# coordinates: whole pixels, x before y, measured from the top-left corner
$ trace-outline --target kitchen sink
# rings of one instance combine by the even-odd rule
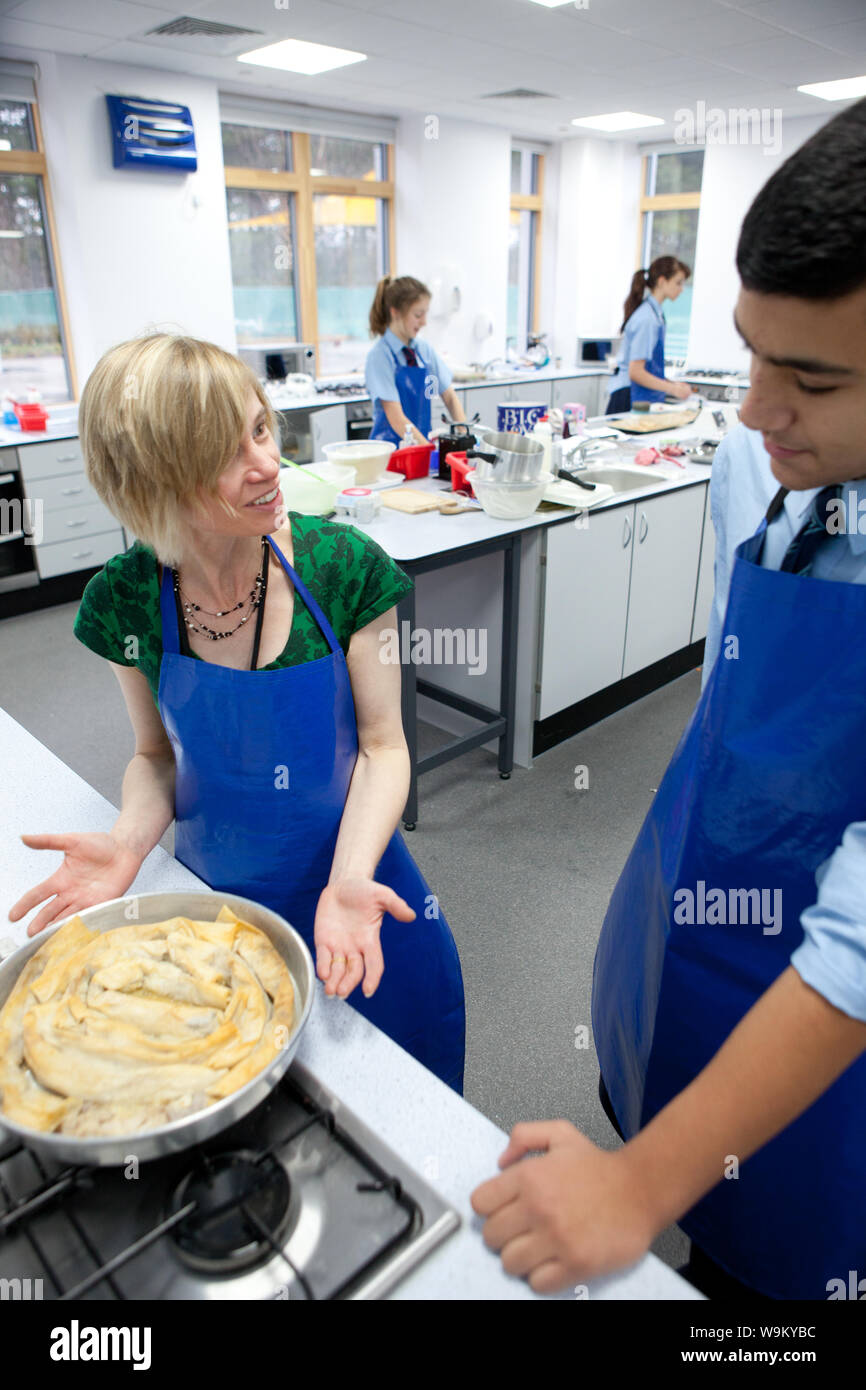
[[[590,465],[580,471],[580,477],[587,481],[608,484],[616,494],[649,487],[665,485],[669,480],[665,478],[654,477],[646,468],[601,465]]]

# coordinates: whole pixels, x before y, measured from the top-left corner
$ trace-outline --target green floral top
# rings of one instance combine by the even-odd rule
[[[290,513],[294,555],[293,566],[324,611],[345,653],[353,634],[396,604],[414,584],[377,543],[353,526]],[[157,702],[162,648],[162,629],[157,561],[153,550],[137,540],[127,551],[114,557],[87,583],[74,624],[74,635],[91,650],[113,662],[142,670]],[[309,662],[328,655],[328,645],[306,604],[297,595],[289,637],[281,656],[261,670],[272,670]],[[271,555],[271,565],[280,563]]]

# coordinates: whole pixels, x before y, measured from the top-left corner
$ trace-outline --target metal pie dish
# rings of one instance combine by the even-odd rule
[[[264,933],[285,962],[294,986],[295,1004],[292,1031],[284,1046],[258,1074],[233,1093],[200,1110],[159,1127],[123,1135],[79,1137],[33,1130],[8,1118],[0,1108],[0,1135],[13,1137],[44,1158],[61,1163],[97,1166],[119,1166],[134,1157],[141,1161],[164,1157],[208,1140],[242,1118],[264,1101],[288,1070],[313,1005],[315,981],[314,963],[305,942],[283,917],[260,904],[237,895],[205,891],[179,893],[145,893],[112,900],[76,913],[87,926],[105,932],[134,923],[151,924],[182,915],[193,920],[215,921],[220,908],[225,904],[241,919]],[[0,964],[0,1010],[4,1006],[22,970],[34,954],[64,923],[60,923],[28,941]],[[131,903],[137,903],[135,915],[130,913]]]

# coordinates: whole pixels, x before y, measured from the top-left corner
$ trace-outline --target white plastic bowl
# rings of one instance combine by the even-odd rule
[[[548,471],[541,472],[536,480],[529,482],[504,482],[477,479],[477,470],[466,473],[466,482],[472,486],[475,495],[485,512],[498,519],[515,520],[527,518],[535,512],[547,487],[553,481],[553,475]]]
[[[287,510],[306,515],[325,515],[334,510],[335,498],[343,490],[356,484],[355,468],[327,462],[320,462],[310,466],[311,473],[317,474],[321,481],[309,475],[306,466],[280,468],[279,485]]]
[[[356,471],[356,481],[358,486],[368,486],[376,481],[387,469],[389,459],[396,446],[392,443],[380,440],[363,440],[338,442],[322,446],[329,463],[352,466]]]

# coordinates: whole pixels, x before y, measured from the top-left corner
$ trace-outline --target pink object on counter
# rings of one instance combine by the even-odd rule
[[[654,447],[647,447],[642,449],[635,455],[634,462],[639,465],[650,465],[658,461],[660,456],[658,450]]]

